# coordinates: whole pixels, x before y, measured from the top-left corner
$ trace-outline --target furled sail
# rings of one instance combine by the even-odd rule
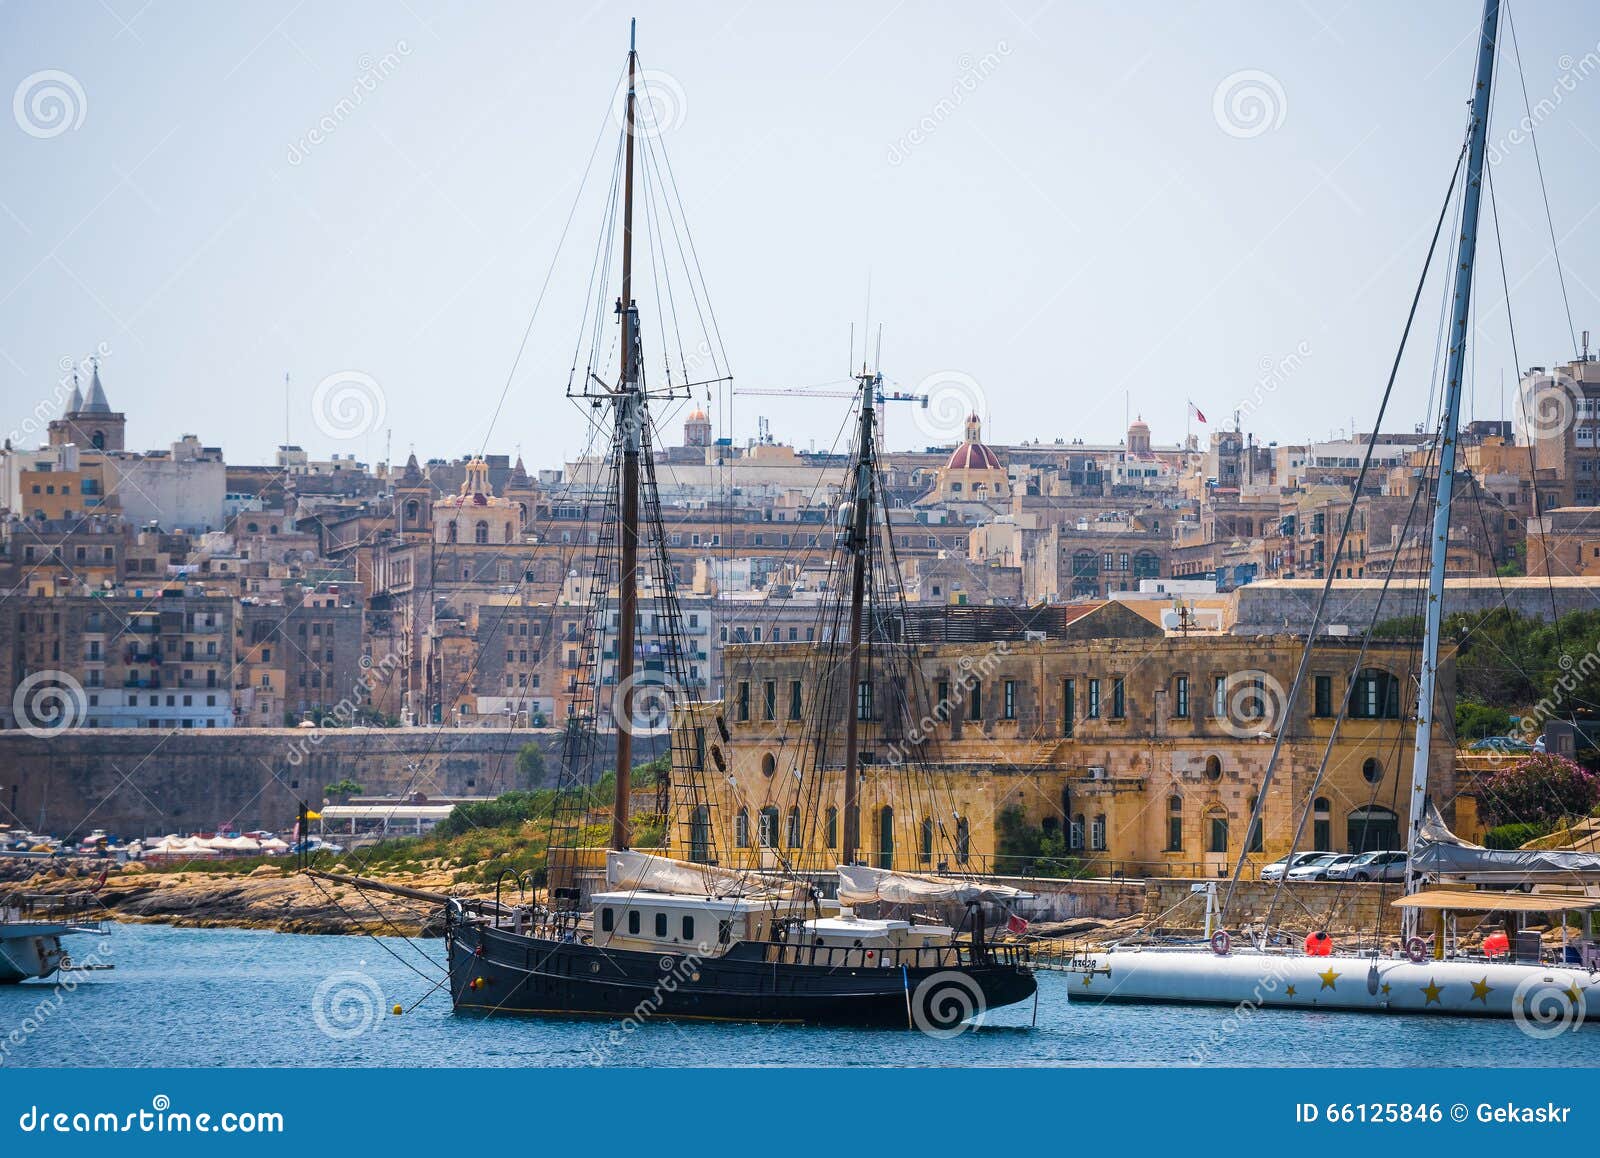
[[[938,876],[903,873],[860,865],[842,866],[836,868],[840,878],[839,901],[846,905],[858,905],[881,901],[889,903],[925,903],[943,901],[962,903],[981,900],[1002,901],[1028,897],[1032,895],[1010,886]]]
[[[1465,841],[1451,832],[1431,802],[1419,827],[1412,866],[1420,872],[1452,875],[1479,873],[1557,873],[1600,876],[1600,854],[1567,850],[1545,850],[1529,849],[1493,850]]]
[[[736,871],[629,850],[608,852],[606,863],[608,887],[628,891],[637,890],[696,896],[720,896],[769,897],[786,900],[802,900],[810,896],[809,887],[804,884],[761,873]]]

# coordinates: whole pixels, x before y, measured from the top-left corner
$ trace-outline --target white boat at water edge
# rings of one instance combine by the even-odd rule
[[[107,935],[100,921],[91,914],[97,903],[87,894],[45,897],[18,895],[0,898],[0,984],[13,984],[32,979],[47,979],[59,971],[73,968],[72,961],[61,940],[68,935]]]

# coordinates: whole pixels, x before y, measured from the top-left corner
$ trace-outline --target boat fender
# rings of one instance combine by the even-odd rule
[[[1225,956],[1230,952],[1231,944],[1231,939],[1227,931],[1219,929],[1213,935],[1210,940],[1210,945],[1214,953],[1220,956]]]
[[[1331,938],[1326,931],[1317,931],[1307,935],[1304,942],[1304,948],[1307,956],[1325,957],[1330,955],[1332,946]]]
[[[1381,980],[1379,970],[1375,960],[1370,966],[1367,978],[1366,985],[1369,995],[1376,996],[1381,988]]]
[[[1412,936],[1405,944],[1405,953],[1409,960],[1418,965],[1426,959],[1427,945],[1420,936]]]

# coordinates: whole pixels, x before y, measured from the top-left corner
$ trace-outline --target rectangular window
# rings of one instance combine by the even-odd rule
[[[1088,691],[1087,718],[1097,720],[1100,716],[1100,680],[1092,677],[1088,682]]]
[[[980,681],[974,681],[971,686],[970,693],[970,719],[976,721],[982,721],[981,692],[981,685]]]
[[[639,934],[641,927],[641,920],[640,913],[636,910],[629,910],[627,916],[628,933],[634,935]]]
[[[763,719],[769,721],[775,720],[776,715],[776,681],[766,680],[763,687]]]
[[[720,920],[718,923],[718,940],[720,944],[726,945],[730,943],[732,939],[732,922],[728,920]]]
[[[741,681],[738,686],[737,718],[738,722],[748,722],[750,718],[750,690],[748,681]]]
[[[1005,680],[1004,685],[1003,717],[1008,720],[1014,720],[1016,716],[1016,689],[1014,680]]]
[[[658,912],[654,914],[654,920],[655,936],[659,939],[665,939],[668,935],[668,915],[664,912]]]
[[[1314,679],[1314,715],[1320,718],[1327,718],[1333,716],[1332,699],[1332,677],[1325,675],[1316,675]]]
[[[869,721],[873,719],[873,702],[872,685],[870,681],[863,680],[858,683],[857,696],[857,719],[861,721]]]
[[[609,933],[613,931],[615,926],[615,916],[613,908],[607,907],[602,910],[602,930]]]
[[[1213,683],[1213,691],[1212,714],[1213,718],[1220,719],[1226,718],[1227,712],[1227,683],[1226,676],[1214,676]]]
[[[796,721],[802,719],[802,681],[794,680],[790,684],[788,719]]]
[[[1075,679],[1070,678],[1063,680],[1063,737],[1071,737],[1074,731],[1075,711]]]
[[[1183,820],[1182,815],[1170,815],[1167,844],[1166,852],[1182,852]]]
[[[694,750],[693,767],[697,770],[705,769],[706,745],[706,730],[704,726],[695,726],[693,733]]]
[[[1091,849],[1097,851],[1104,851],[1106,847],[1106,816],[1098,813],[1093,819],[1090,832]]]
[[[1115,719],[1121,719],[1125,717],[1125,680],[1121,677],[1115,677],[1112,683],[1112,701],[1111,716]]]
[[[1174,717],[1186,720],[1189,716],[1189,697],[1188,676],[1179,674],[1175,679],[1174,708]]]
[[[1213,853],[1224,853],[1228,851],[1228,821],[1225,816],[1211,817],[1209,825],[1210,833],[1209,851]]]
[[[694,918],[690,915],[684,915],[681,920],[681,939],[687,942],[692,941],[694,936]]]

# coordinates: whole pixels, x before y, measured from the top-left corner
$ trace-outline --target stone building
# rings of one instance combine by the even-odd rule
[[[721,864],[770,867],[780,860],[826,869],[838,853],[843,719],[816,719],[849,703],[860,713],[864,765],[860,788],[861,857],[869,863],[906,870],[1012,871],[1022,866],[996,858],[1009,834],[1054,835],[1069,858],[1093,872],[1214,878],[1230,870],[1242,851],[1259,866],[1287,850],[1304,808],[1308,810],[1302,849],[1402,848],[1407,825],[1412,655],[1404,645],[1373,642],[1355,673],[1360,640],[1332,639],[1318,644],[1303,700],[1287,712],[1284,702],[1304,645],[1301,637],[1171,636],[1113,603],[1054,609],[1080,613],[1038,637],[918,644],[903,699],[878,660],[874,678],[854,696],[820,695],[815,648],[782,644],[729,649],[742,674],[724,700],[682,720],[687,750],[705,753],[710,841]],[[1442,728],[1434,733],[1433,797],[1449,813],[1453,798],[1450,743]],[[1248,823],[1278,731],[1289,728],[1258,833]],[[1350,705],[1320,783],[1316,777],[1340,706],[1348,694]],[[819,785],[809,746],[817,736],[830,736]],[[697,831],[682,815],[672,833]]]
[[[206,596],[174,584],[153,597],[17,597],[0,602],[0,724],[7,728],[61,725],[94,728],[220,728],[233,726],[234,604],[231,599]],[[47,688],[66,688],[66,698],[52,697]]]

